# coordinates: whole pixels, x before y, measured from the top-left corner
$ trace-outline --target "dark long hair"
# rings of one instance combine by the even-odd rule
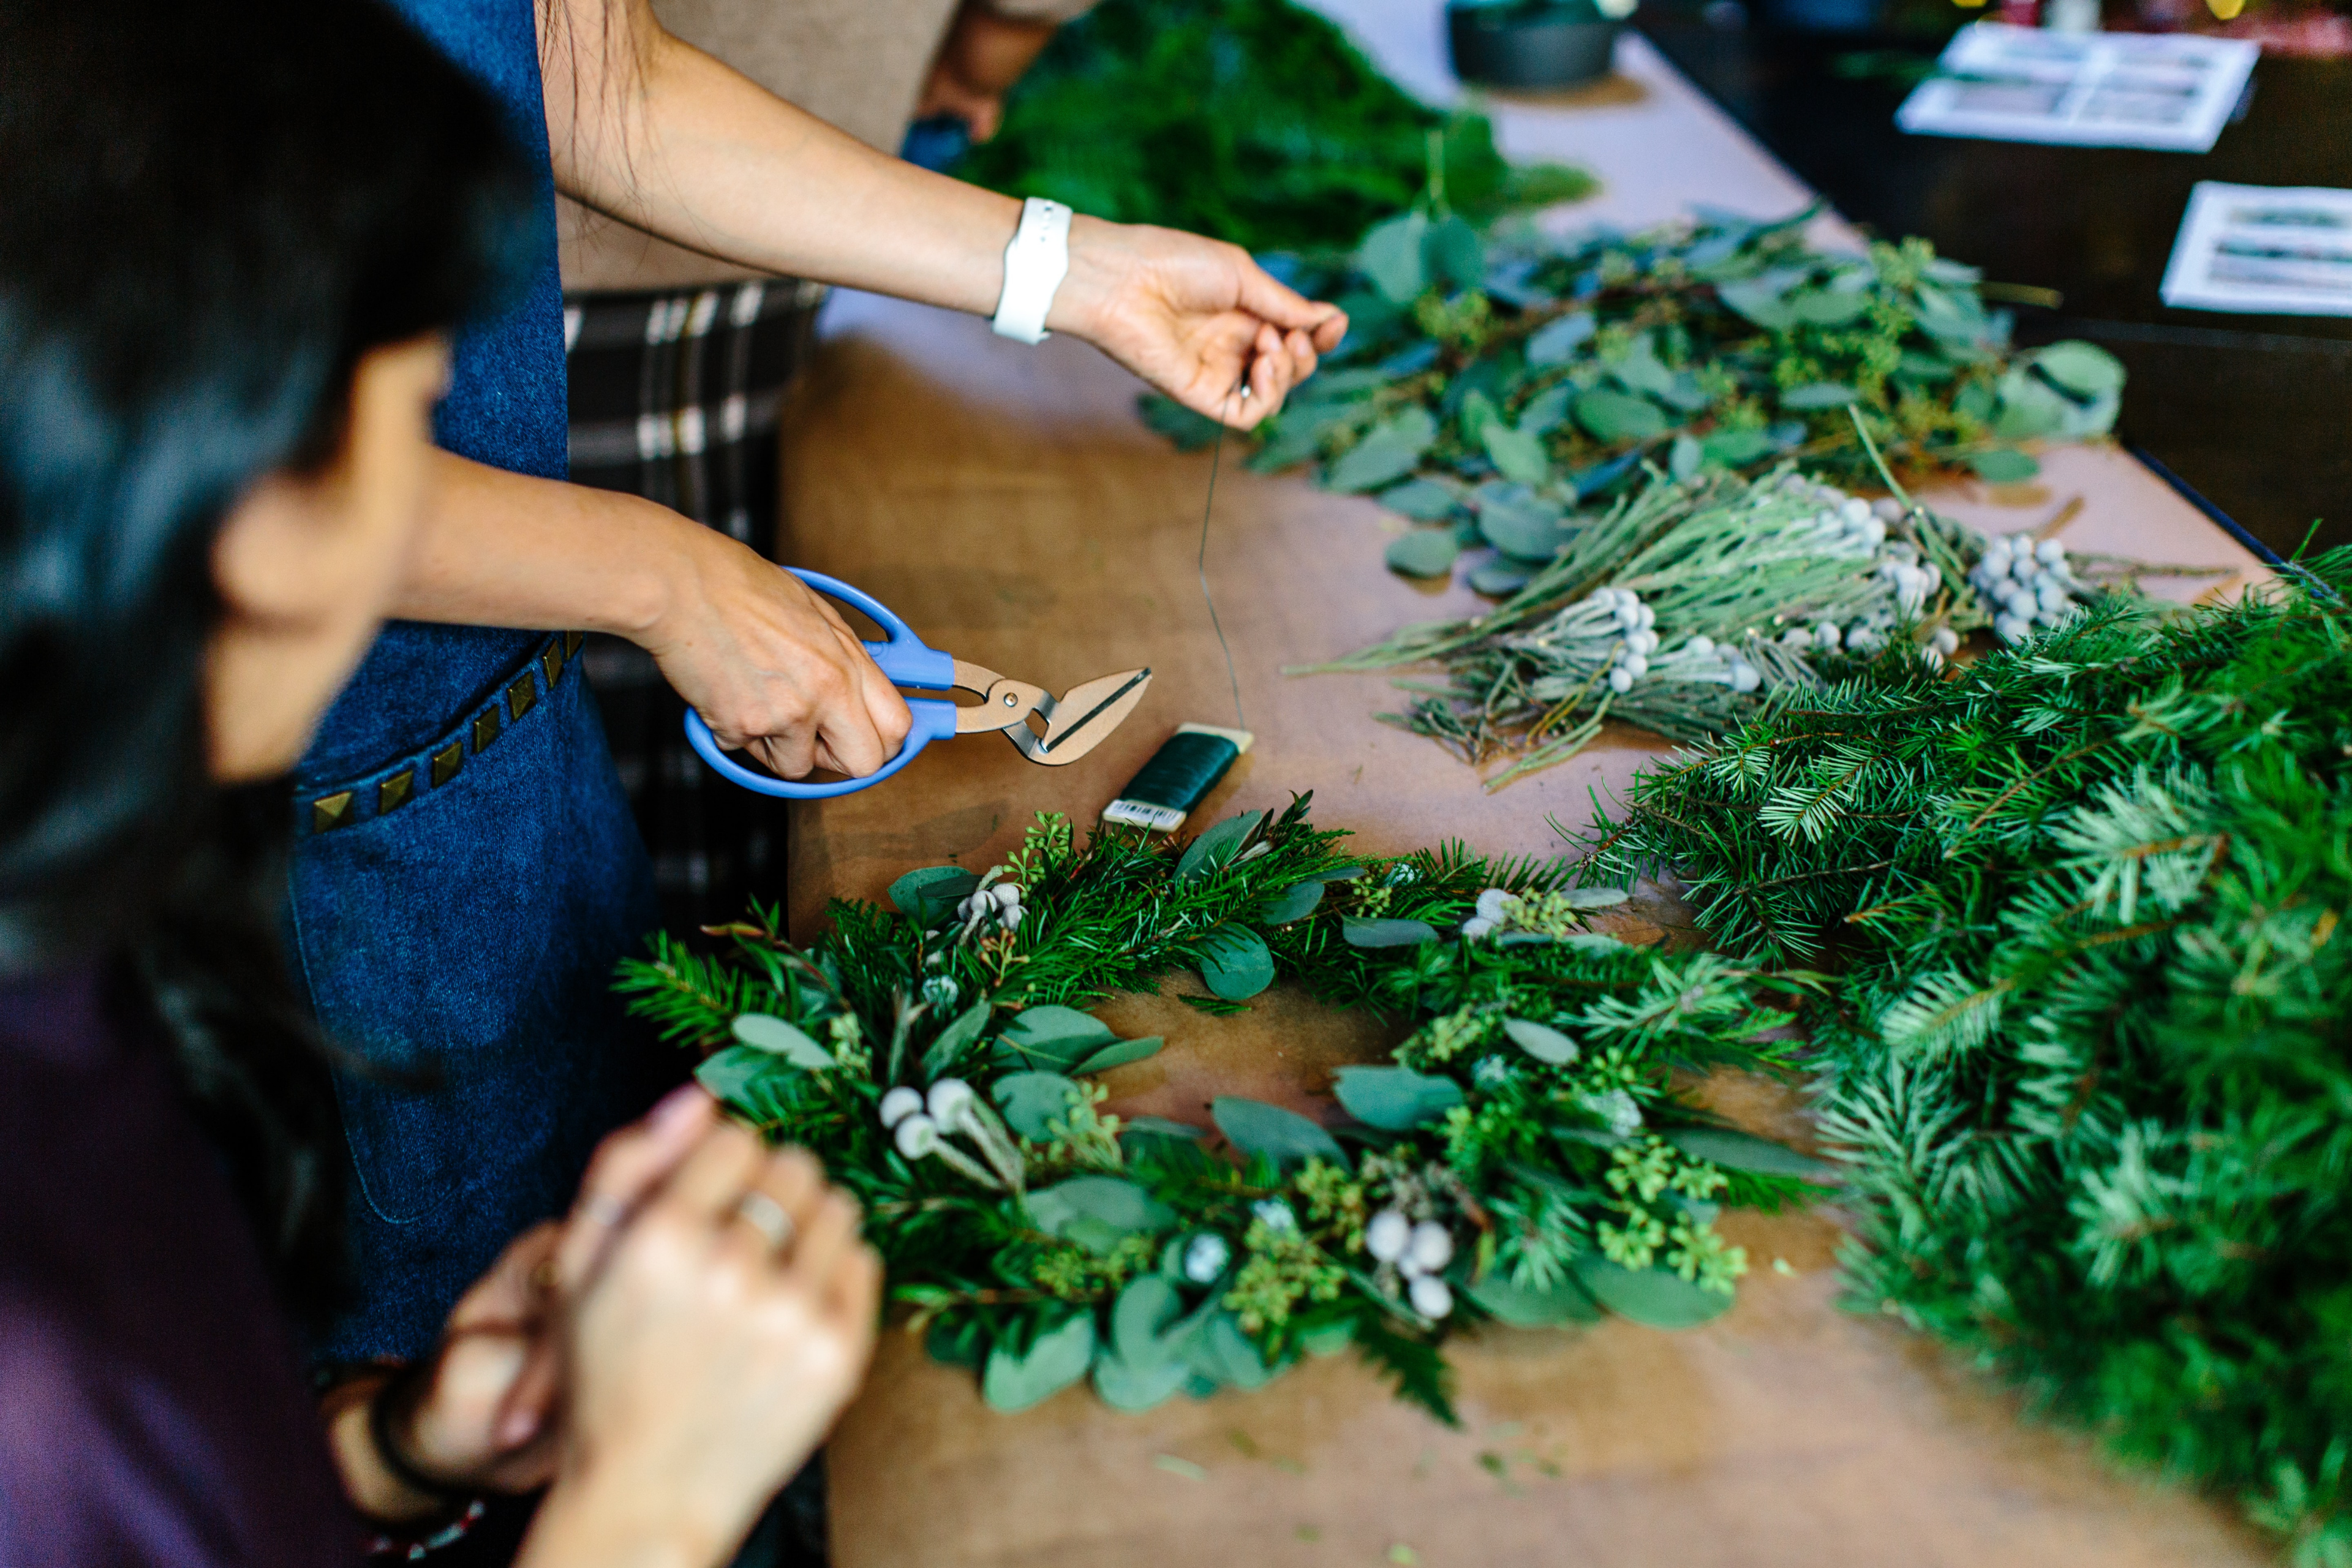
[[[0,976],[104,963],[122,1001],[167,1040],[187,1103],[221,1152],[291,1304],[314,1310],[341,1272],[341,1139],[320,1041],[289,983],[277,935],[290,813],[284,787],[223,790],[207,782],[200,679],[205,643],[219,615],[209,555],[227,510],[264,474],[317,467],[340,448],[352,371],[363,353],[495,309],[518,290],[542,239],[532,216],[532,176],[487,96],[377,0],[0,0]]]

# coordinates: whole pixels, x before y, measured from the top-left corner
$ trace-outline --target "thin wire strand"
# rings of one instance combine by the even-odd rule
[[[1247,730],[1235,668],[1230,647],[1222,627],[1205,569],[1206,555],[1216,486],[1226,425],[1223,416],[1230,411],[1235,395],[1244,383],[1237,383],[1221,409],[1213,450],[1212,465],[1202,527],[1197,567],[1201,592],[1222,650],[1229,679],[1238,729]]]

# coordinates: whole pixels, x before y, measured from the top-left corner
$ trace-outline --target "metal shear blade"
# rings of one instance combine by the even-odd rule
[[[956,730],[959,734],[1002,730],[1028,761],[1045,765],[1063,765],[1083,757],[1120,724],[1142,699],[1153,673],[1147,668],[1121,672],[1080,684],[1057,700],[1040,687],[1005,678],[961,659],[955,660],[955,686],[982,694],[981,703],[957,709]],[[1027,722],[1033,712],[1045,722],[1042,736]]]

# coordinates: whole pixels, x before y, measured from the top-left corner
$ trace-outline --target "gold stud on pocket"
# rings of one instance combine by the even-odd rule
[[[432,755],[430,780],[433,787],[437,788],[449,783],[458,773],[462,764],[464,751],[462,742],[454,742]]]
[[[378,785],[376,815],[382,816],[403,805],[412,797],[415,775],[415,769],[406,769],[382,781]]]
[[[565,659],[569,659],[577,654],[584,639],[585,633],[575,630],[571,630],[562,633]]]
[[[560,640],[551,638],[538,660],[547,686],[551,692],[559,679],[564,663]]]
[[[342,791],[313,799],[311,829],[315,833],[322,833],[345,825],[352,821],[354,791]]]
[[[478,755],[499,736],[500,731],[499,710],[494,705],[476,717],[472,724],[473,751]]]
[[[534,706],[538,699],[535,679],[527,671],[508,688],[505,694],[510,718],[519,721]]]

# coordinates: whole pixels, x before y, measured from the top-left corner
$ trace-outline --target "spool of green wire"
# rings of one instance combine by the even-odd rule
[[[1154,753],[1101,815],[1105,822],[1132,826],[1160,833],[1174,832],[1253,743],[1254,736],[1246,731],[1189,723],[1181,726]]]

